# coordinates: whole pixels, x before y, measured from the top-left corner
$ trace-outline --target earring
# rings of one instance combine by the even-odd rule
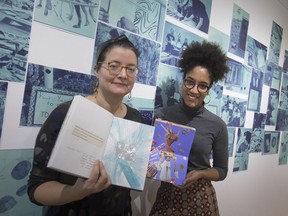
[[[211,97],[209,93],[205,98],[204,100],[204,104],[206,104],[210,103],[211,99]],[[207,100],[207,96],[209,96],[208,98]],[[208,101],[208,102],[207,103],[207,101]]]
[[[131,99],[132,98],[132,94],[133,93],[129,92],[128,97],[128,99]]]

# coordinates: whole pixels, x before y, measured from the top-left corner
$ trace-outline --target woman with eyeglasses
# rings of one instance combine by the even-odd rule
[[[36,140],[33,165],[28,182],[28,194],[31,201],[35,204],[45,206],[43,215],[50,216],[95,216],[99,215],[112,216],[125,216],[132,215],[131,210],[131,199],[129,189],[111,185],[111,180],[100,161],[95,161],[92,173],[88,179],[79,178],[52,170],[46,167],[56,139],[71,102],[71,101],[59,105],[50,115],[40,130]],[[143,119],[138,111],[130,107],[122,102],[124,96],[130,93],[134,85],[138,71],[138,62],[139,52],[126,36],[119,36],[121,37],[111,39],[101,45],[96,56],[95,74],[98,81],[93,93],[85,97],[99,105],[118,117],[144,123]]]
[[[209,111],[204,106],[204,99],[209,94],[209,90],[214,83],[224,78],[229,69],[226,64],[227,58],[226,56],[218,45],[204,41],[203,43],[196,42],[192,43],[182,52],[179,64],[180,69],[183,73],[182,96],[182,100],[180,104],[166,107],[159,110],[155,113],[155,118],[159,118],[196,128],[196,132],[188,160],[188,169],[185,181],[183,186],[174,185],[170,183],[162,182],[158,190],[156,200],[151,210],[150,215],[203,215],[218,216],[219,214],[215,190],[210,181],[221,181],[225,179],[228,171],[228,136],[226,124],[222,119]],[[212,153],[213,165],[210,164],[210,156]]]

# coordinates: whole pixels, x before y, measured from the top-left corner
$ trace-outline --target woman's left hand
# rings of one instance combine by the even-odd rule
[[[214,168],[208,168],[210,169],[197,170],[193,170],[187,173],[186,178],[184,181],[184,187],[190,186],[191,185],[197,181],[197,180],[201,179],[205,179],[209,181],[218,181],[219,179],[219,175],[218,171]]]
[[[202,170],[193,170],[189,172],[188,172],[186,176],[186,179],[184,181],[184,186],[189,186],[194,183],[199,179],[202,178],[201,171]]]

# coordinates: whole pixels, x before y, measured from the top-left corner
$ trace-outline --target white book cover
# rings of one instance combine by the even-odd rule
[[[77,176],[87,178],[89,177],[93,165],[96,159],[103,161],[105,168],[110,176],[113,184],[137,190],[143,190],[146,177],[146,172],[148,164],[149,156],[153,138],[154,127],[125,119],[114,117],[111,113],[89,100],[78,95],[74,97],[62,126],[49,161],[47,167],[66,173]]]

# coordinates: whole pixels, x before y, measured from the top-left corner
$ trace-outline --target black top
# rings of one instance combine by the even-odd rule
[[[31,201],[32,202],[38,205],[43,205],[34,200],[34,192],[36,188],[44,182],[53,181],[58,181],[64,184],[73,185],[77,178],[73,176],[66,174],[47,168],[47,164],[56,140],[58,134],[62,124],[72,101],[69,101],[60,105],[53,110],[41,128],[36,139],[36,144],[35,144],[33,165],[28,182],[28,195]],[[131,204],[130,189],[112,185],[104,191],[91,195],[83,199],[82,200],[59,206],[50,206],[46,207],[47,212],[43,215],[52,216],[94,216],[102,215],[109,216],[124,216],[132,215],[131,210]],[[138,122],[144,122],[140,114],[137,110],[127,106],[127,115],[123,118]]]

